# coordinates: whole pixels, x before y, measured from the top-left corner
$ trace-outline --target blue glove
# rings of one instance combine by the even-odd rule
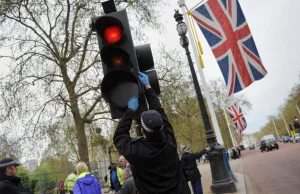
[[[138,75],[138,77],[142,85],[144,86],[149,84],[149,80],[147,75],[143,73],[139,72]]]
[[[133,96],[133,98],[132,96],[128,102],[128,108],[133,110],[136,111],[138,107],[138,96]]]

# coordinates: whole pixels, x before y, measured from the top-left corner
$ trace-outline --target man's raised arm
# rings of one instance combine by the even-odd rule
[[[131,139],[129,131],[131,127],[132,121],[134,114],[138,107],[138,97],[136,96],[130,99],[128,103],[128,109],[124,114],[121,120],[118,125],[114,134],[113,140],[114,144],[118,150],[122,155],[126,156],[126,158],[129,157],[131,149],[129,149],[131,145]]]

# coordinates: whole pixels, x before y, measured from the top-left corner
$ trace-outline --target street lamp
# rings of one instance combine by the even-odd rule
[[[212,175],[212,186],[213,192],[218,193],[227,193],[236,192],[236,188],[234,182],[230,176],[226,167],[224,158],[223,153],[224,148],[218,144],[210,123],[209,116],[207,112],[206,108],[197,77],[195,71],[190,52],[188,47],[189,43],[188,39],[186,35],[187,31],[187,27],[183,20],[183,16],[176,9],[174,17],[177,23],[177,27],[176,28],[178,33],[180,37],[180,42],[181,46],[185,49],[189,65],[191,72],[194,85],[197,97],[198,102],[200,109],[205,129],[207,143],[212,149],[206,153],[207,158],[210,162],[211,171]]]

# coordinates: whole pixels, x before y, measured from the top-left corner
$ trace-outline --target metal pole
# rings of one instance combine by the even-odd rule
[[[289,127],[288,129],[288,127],[285,119],[283,115],[283,113],[281,113],[282,117],[284,121],[285,127],[286,125],[286,129],[290,137]]]
[[[192,60],[188,46],[189,44],[188,39],[184,33],[180,39],[181,46],[185,49],[189,65],[191,72],[194,85],[197,97],[199,107],[201,112],[202,118],[204,124],[207,142],[212,149],[206,153],[207,158],[210,162],[211,171],[212,175],[212,188],[215,193],[227,193],[236,192],[236,188],[233,180],[230,176],[227,168],[225,162],[223,155],[223,150],[224,148],[219,145],[217,141],[216,136],[214,135],[205,104],[197,78]],[[183,17],[177,10],[174,16],[178,24],[182,24]]]
[[[226,113],[225,108],[223,108],[224,115],[226,120],[227,126],[230,133],[231,139],[234,147],[238,147],[237,146],[234,140],[233,135],[231,131],[231,130],[228,119]]]
[[[277,128],[275,124],[274,120],[272,121],[276,131],[278,137],[279,139],[279,136]]]
[[[204,93],[207,104],[211,118],[217,140],[219,144],[224,145],[224,143],[220,130],[215,112],[213,106],[209,92],[206,82],[205,77],[203,73],[202,69],[200,65],[199,57],[195,56],[196,61],[197,65],[196,64],[197,68],[200,77],[204,91]],[[185,0],[179,0],[178,3],[178,5],[182,8],[184,20],[187,21],[188,32],[190,39],[192,43],[192,48],[195,55],[197,55],[197,49],[194,43],[194,39],[192,35],[191,29],[189,25],[187,16],[186,15],[186,9]]]

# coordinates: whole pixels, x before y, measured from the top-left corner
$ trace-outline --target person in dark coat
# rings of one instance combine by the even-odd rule
[[[201,181],[201,175],[197,166],[196,161],[196,160],[201,158],[202,155],[206,153],[206,151],[210,148],[206,147],[208,148],[202,150],[198,153],[192,153],[189,147],[185,146],[183,149],[183,154],[181,160],[184,169],[186,170],[189,181],[191,181],[191,183],[193,191],[194,194],[203,194],[203,191]]]
[[[233,155],[232,154],[232,159],[234,159],[234,160],[238,158],[238,154],[237,150],[233,147],[232,149]]]
[[[136,188],[134,180],[132,176],[132,172],[131,172],[130,168],[125,168],[123,171],[122,177],[125,182],[122,187],[116,194],[136,194]]]
[[[33,194],[29,189],[22,186],[21,182],[21,178],[18,177],[18,171],[17,167],[21,165],[21,164],[10,158],[6,158],[0,161],[0,193],[3,194]]]
[[[239,159],[241,156],[241,150],[238,146],[237,148],[238,156]]]
[[[113,138],[114,144],[118,150],[128,161],[130,163],[137,190],[141,194],[188,194],[188,185],[184,177],[177,153],[177,144],[174,132],[172,127],[168,120],[168,118],[160,104],[159,100],[149,83],[148,76],[142,73],[139,73],[139,78],[140,82],[145,88],[145,93],[150,110],[142,112],[140,120],[141,122],[141,131],[144,137],[134,138],[136,139],[131,138],[129,132],[133,119],[136,115],[136,111],[138,107],[138,97],[133,97],[129,100],[127,109],[117,127]]]

